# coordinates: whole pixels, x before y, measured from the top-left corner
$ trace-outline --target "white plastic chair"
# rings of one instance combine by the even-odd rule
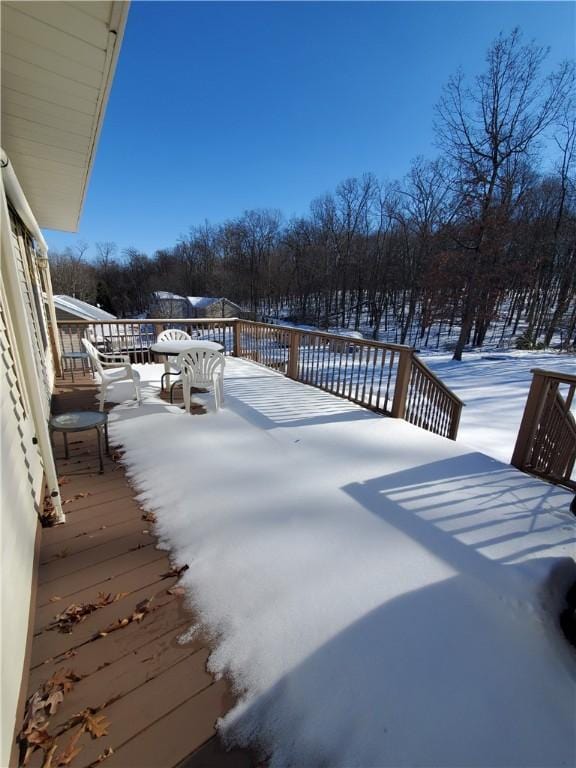
[[[177,359],[177,364],[180,370],[183,390],[183,397],[186,410],[190,412],[191,398],[191,388],[213,389],[216,411],[224,404],[224,389],[223,385],[225,361],[225,357],[223,353],[202,348],[192,348],[180,354]]]
[[[191,336],[186,332],[177,328],[169,328],[160,332],[157,337],[157,341],[191,340]],[[167,358],[164,364],[164,375],[162,376],[161,389],[163,386],[163,381],[166,376],[169,389],[170,383],[170,373],[179,374],[179,371],[175,362],[171,361]]]
[[[108,353],[103,353],[97,350],[90,341],[82,338],[82,343],[91,361],[94,371],[100,376],[99,398],[99,410],[103,412],[107,389],[113,384],[123,381],[132,381],[135,389],[135,398],[139,404],[141,403],[140,384],[140,376],[132,367],[128,355]]]
[[[170,328],[162,331],[158,334],[157,339],[158,342],[163,341],[186,340],[191,340],[191,336],[186,332],[180,329],[174,328]]]

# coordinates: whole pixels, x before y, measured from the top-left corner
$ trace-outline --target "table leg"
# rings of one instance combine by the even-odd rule
[[[103,461],[102,442],[101,427],[96,427],[97,435],[98,448],[100,467],[99,474],[103,474],[104,470]]]
[[[65,459],[69,459],[68,439],[66,431],[64,431],[63,434],[64,445],[65,453]]]
[[[107,455],[110,455],[109,443],[108,430],[108,422],[107,419],[104,425],[105,443],[106,451]]]

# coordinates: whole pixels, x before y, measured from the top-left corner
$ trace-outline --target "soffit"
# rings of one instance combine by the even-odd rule
[[[40,227],[73,231],[77,229],[125,25],[129,3],[115,1],[43,2],[21,1],[2,3],[2,70],[1,141]]]

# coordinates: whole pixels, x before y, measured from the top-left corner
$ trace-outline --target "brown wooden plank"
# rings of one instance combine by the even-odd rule
[[[155,549],[153,545],[154,541],[150,536],[150,546],[117,557],[103,564],[97,564],[75,573],[73,578],[66,576],[56,579],[46,584],[40,585],[38,589],[38,606],[43,606],[49,603],[52,596],[56,595],[65,598],[74,594],[81,590],[91,587],[98,587],[101,591],[110,590],[112,586],[109,582],[125,573],[128,573],[145,565],[166,558],[164,554]]]
[[[116,502],[124,498],[132,499],[134,494],[130,487],[126,485],[123,487],[112,487],[99,494],[95,495],[91,493],[81,498],[75,499],[74,495],[66,496],[66,490],[61,491],[64,511],[71,516],[76,515],[78,512],[90,509],[93,513],[98,514],[98,510],[105,506],[107,502],[112,501]]]
[[[226,750],[221,743],[218,737],[215,736],[206,742],[192,754],[186,757],[183,762],[179,763],[178,768],[251,768],[254,764],[254,759],[247,751],[243,751],[238,749]]]
[[[173,766],[179,763],[188,755],[214,736],[216,720],[228,710],[233,702],[225,681],[221,680],[182,701],[179,695],[185,694],[185,687],[191,691],[192,685],[186,681],[177,688],[158,692],[164,697],[168,694],[174,696],[172,703],[177,705],[162,718],[150,724],[131,739],[116,749],[114,754],[107,760],[108,768],[154,768],[158,766]],[[89,764],[85,758],[94,754],[102,754],[93,749],[89,754],[79,756],[79,768],[86,768]],[[154,681],[159,687],[168,675],[164,675]],[[101,739],[102,744],[106,744],[106,739]],[[128,703],[128,697],[122,701]]]
[[[88,550],[72,555],[61,552],[61,556],[43,566],[39,576],[39,584],[47,584],[57,579],[74,574],[96,565],[103,565],[110,560],[136,550],[152,545],[151,536],[142,532],[144,530],[140,524],[137,529],[122,537],[118,536]]]
[[[95,497],[114,488],[121,490],[126,486],[126,479],[119,465],[115,464],[113,470],[102,475],[95,471],[90,473],[74,474],[70,474],[63,477],[63,481],[61,487],[61,493],[63,497],[73,496],[78,493],[85,492],[90,492]]]
[[[65,599],[50,603],[37,610],[36,615],[35,634],[55,635],[75,641],[80,638],[82,641],[101,628],[99,624],[102,616],[109,622],[115,619],[108,617],[114,614],[113,606],[119,606],[120,611],[127,611],[140,600],[153,595],[161,594],[163,589],[169,589],[176,584],[175,577],[162,579],[161,575],[169,564],[166,560],[156,560],[144,567],[131,571],[124,579],[116,579],[110,582],[105,594],[122,595],[116,602],[99,609],[85,618],[73,631],[74,638],[69,634],[46,629],[52,622],[55,615],[65,610],[69,604],[93,603],[104,590],[98,585],[74,594],[71,599]],[[70,647],[79,643],[61,640],[61,644]],[[55,651],[51,651],[46,655],[53,656]],[[95,621],[99,626],[93,626]]]
[[[73,655],[67,657],[59,656],[46,659],[31,670],[29,692],[32,693],[58,669],[72,669],[80,676],[90,675],[123,657],[134,652],[147,643],[161,636],[165,636],[170,633],[177,638],[194,622],[181,597],[164,602],[141,623],[132,623],[122,629],[112,633],[93,642],[89,642],[74,649]],[[200,637],[197,642],[202,642]]]
[[[225,684],[214,684],[211,677],[206,671],[206,654],[201,652],[191,653],[184,651],[186,655],[181,661],[103,709],[101,714],[106,716],[110,723],[107,736],[93,741],[88,734],[84,734],[79,742],[83,749],[74,762],[74,768],[87,768],[109,745],[116,752],[131,739],[142,734],[145,730],[176,708],[205,689],[218,686],[220,700],[226,688]],[[70,729],[58,739],[58,743],[64,745],[76,729]],[[167,765],[158,760],[158,756],[153,754],[152,759],[156,765]],[[188,733],[186,738],[195,748],[195,739]],[[213,724],[216,714],[213,708],[209,718]],[[195,730],[195,724],[189,723],[187,727],[189,732]],[[135,763],[123,762],[124,768]],[[173,735],[170,731],[170,738],[163,737],[169,742]],[[105,691],[101,692],[105,701]],[[210,737],[213,733],[208,733],[206,737]]]
[[[97,708],[117,701],[133,692],[141,686],[151,681],[194,654],[198,654],[198,666],[204,685],[209,685],[213,679],[205,671],[209,652],[199,644],[183,646],[179,644],[175,636],[169,634],[152,640],[131,654],[92,675],[77,682],[71,692],[65,696],[64,700],[56,713],[51,719],[51,731],[55,732],[66,726],[67,721],[77,713],[88,707]]]
[[[68,519],[65,524],[56,526],[45,530],[43,536],[47,543],[64,542],[100,530],[107,526],[141,517],[143,511],[133,499],[125,498],[107,504],[103,506]]]
[[[139,532],[146,529],[147,524],[138,517],[132,517],[125,521],[111,524],[104,528],[100,527],[96,531],[87,532],[81,536],[76,536],[64,542],[54,541],[44,544],[41,553],[41,565],[49,565],[54,559],[58,559],[63,556],[70,557],[89,550],[95,547],[99,547],[114,539],[123,537],[135,532]]]

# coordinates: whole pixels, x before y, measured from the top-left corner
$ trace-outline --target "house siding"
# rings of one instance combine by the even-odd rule
[[[36,432],[30,404],[31,393],[27,390],[23,369],[19,337],[12,320],[18,307],[25,309],[26,328],[19,331],[29,335],[33,352],[37,386],[46,418],[48,417],[54,374],[50,331],[32,238],[14,212],[6,208],[6,201],[1,200],[4,210],[9,212],[11,234],[2,241],[2,263],[4,268],[7,259],[14,260],[18,277],[17,291],[6,283],[3,268],[0,295],[0,324],[1,430],[0,483],[2,543],[1,611],[2,653],[2,693],[0,766],[8,766],[13,745],[21,686],[25,667],[25,657],[34,573],[34,552],[44,480],[44,469],[38,448]]]

